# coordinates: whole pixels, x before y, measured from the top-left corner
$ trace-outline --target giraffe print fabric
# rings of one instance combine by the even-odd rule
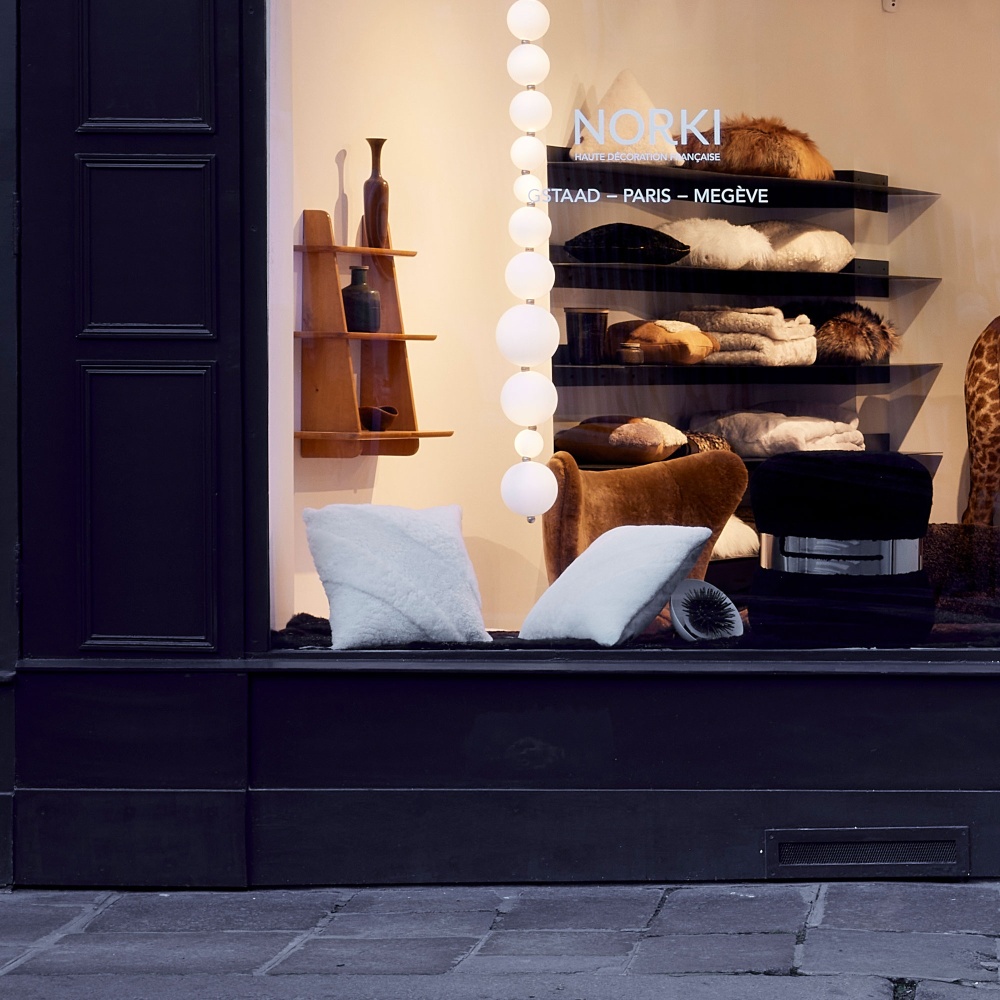
[[[962,517],[962,524],[994,525],[995,507],[1000,496],[1000,317],[996,317],[986,328],[973,345],[967,366],[964,385],[970,466],[970,479],[968,503]]]

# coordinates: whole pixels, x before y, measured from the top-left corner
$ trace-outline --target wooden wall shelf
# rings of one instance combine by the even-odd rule
[[[385,332],[326,331],[295,331],[294,335],[296,339],[335,338],[354,340],[391,341],[432,341],[437,339],[437,335],[429,334],[404,334]]]
[[[360,246],[332,245],[322,245],[296,244],[293,249],[298,252],[311,253],[319,253],[350,254],[367,257],[411,257],[416,256],[417,251],[386,248],[372,248]]]
[[[348,458],[364,455],[412,455],[417,451],[421,438],[451,436],[453,431],[425,431],[418,428],[409,369],[406,341],[433,341],[437,335],[404,333],[395,270],[395,257],[413,257],[417,251],[335,245],[330,217],[324,210],[303,211],[303,242],[293,248],[303,254],[302,329],[293,332],[301,344],[301,429],[295,433],[303,457]],[[383,330],[375,333],[348,331],[341,290],[346,278],[341,274],[340,257],[353,255],[374,260],[368,276],[370,285],[380,293]],[[368,431],[361,426],[359,405],[392,406],[399,412],[390,430]]]

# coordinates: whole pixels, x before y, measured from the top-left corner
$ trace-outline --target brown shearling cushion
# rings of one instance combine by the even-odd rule
[[[572,427],[556,432],[554,440],[555,450],[571,453],[578,462],[621,465],[644,464],[667,459],[687,444],[687,435],[668,424],[651,418],[623,416],[594,417]]]
[[[633,468],[598,471],[580,470],[573,456],[565,452],[556,452],[548,462],[560,487],[555,505],[543,515],[543,544],[548,578],[551,583],[596,538],[613,527],[626,524],[669,524],[709,527],[713,532],[689,576],[703,579],[716,540],[743,497],[748,479],[745,465],[734,452],[715,450]]]
[[[608,346],[615,350],[626,340],[641,343],[644,363],[688,365],[700,362],[708,355],[719,349],[719,342],[712,334],[702,331],[692,324],[671,320],[649,321],[623,321],[610,325],[607,337]]]

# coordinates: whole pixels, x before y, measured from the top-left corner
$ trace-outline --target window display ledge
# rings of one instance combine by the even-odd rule
[[[250,669],[284,669],[364,671],[495,672],[499,670],[532,673],[588,673],[645,674],[649,673],[802,674],[992,674],[1000,672],[1000,658],[994,648],[973,651],[967,648],[895,650],[866,650],[822,649],[796,652],[695,650],[679,651],[636,647],[580,649],[569,650],[553,646],[505,647],[468,650],[424,650],[336,651],[317,649],[277,651],[251,662]]]
[[[272,671],[359,672],[493,673],[497,672],[540,673],[690,674],[695,673],[742,674],[825,674],[990,675],[1000,673],[1000,654],[992,644],[990,648],[919,648],[903,650],[873,650],[817,649],[805,651],[683,650],[642,647],[567,649],[559,646],[526,643],[515,646],[397,649],[336,651],[325,649],[278,650],[245,659],[36,659],[19,661],[16,673],[102,671],[268,672]]]

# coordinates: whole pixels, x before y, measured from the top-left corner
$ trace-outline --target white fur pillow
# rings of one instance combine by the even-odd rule
[[[619,645],[639,635],[664,607],[677,584],[688,575],[711,534],[710,528],[669,525],[625,525],[614,528],[595,539],[544,592],[525,619],[519,637],[523,639],[589,639],[605,646]]]
[[[772,255],[771,241],[764,234],[749,226],[735,225],[724,219],[701,219],[693,218],[669,222],[659,226],[660,230],[690,247],[690,254],[682,260],[683,265],[734,270],[746,268],[769,269]]]
[[[334,649],[375,647],[420,642],[489,642],[492,638],[484,627],[478,583],[461,534],[461,509],[454,505],[417,509],[371,504],[333,504],[320,509],[307,508],[303,513],[309,547],[330,603],[331,645]]]
[[[685,161],[676,151],[671,132],[658,133],[652,142],[649,132],[649,109],[656,107],[631,71],[623,69],[614,80],[596,108],[587,114],[587,118],[597,129],[600,110],[604,112],[604,143],[600,142],[585,126],[581,126],[581,142],[571,147],[569,156],[573,159],[620,153],[641,154],[659,158],[643,161],[649,165],[682,166]],[[615,141],[611,134],[612,117],[622,109],[631,109],[644,116],[641,136],[636,142],[624,144]],[[639,124],[633,115],[623,115],[616,121],[616,130],[620,138],[630,139],[639,136]]]
[[[751,557],[759,554],[760,542],[757,532],[749,525],[733,514],[724,526],[713,548],[711,560]]]
[[[842,270],[855,256],[854,248],[847,238],[835,230],[803,222],[787,220],[762,220],[751,224],[753,229],[766,237],[770,242],[773,251],[770,263],[765,265],[766,269],[780,271],[805,271],[830,273]]]

